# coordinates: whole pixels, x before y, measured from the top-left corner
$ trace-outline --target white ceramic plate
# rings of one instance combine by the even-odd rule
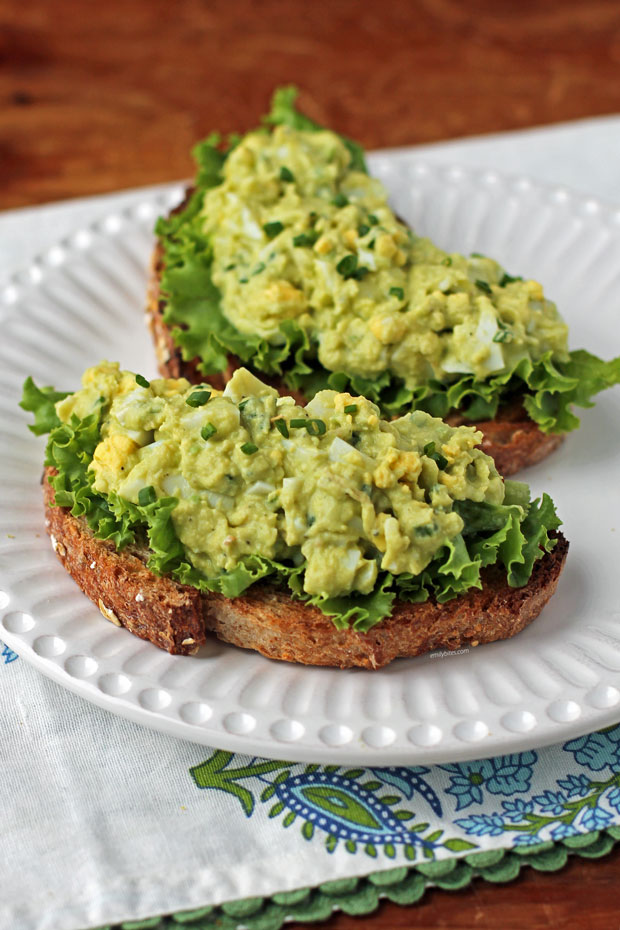
[[[100,706],[170,734],[213,746],[289,760],[383,764],[447,761],[511,752],[568,738],[620,720],[620,428],[620,389],[603,394],[594,409],[583,413],[582,426],[549,461],[526,474],[536,494],[547,488],[556,501],[572,549],[557,594],[536,622],[514,639],[462,653],[398,661],[378,672],[329,670],[278,663],[214,640],[195,657],[172,657],[106,622],[60,567],[44,529],[39,485],[44,443],[27,432],[28,417],[16,407],[23,379],[32,372],[38,382],[74,390],[84,368],[106,357],[151,377],[156,372],[142,311],[154,218],[179,200],[182,191],[177,187],[63,240],[0,293],[1,330],[0,355],[0,484],[3,494],[0,516],[0,638],[45,674]],[[564,191],[543,188],[529,181],[421,164],[404,154],[374,155],[370,166],[391,190],[401,216],[447,249],[482,252],[498,258],[510,271],[540,279],[571,325],[571,343],[609,357],[620,352],[620,213]]]

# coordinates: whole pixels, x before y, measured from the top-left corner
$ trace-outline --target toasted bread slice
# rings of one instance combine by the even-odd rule
[[[480,448],[494,459],[499,473],[507,477],[541,461],[556,449],[564,440],[564,434],[547,434],[541,431],[535,422],[529,418],[521,403],[517,402],[500,408],[494,420],[470,421],[457,414],[450,415],[445,419],[452,426],[463,424],[473,426],[484,434]],[[192,383],[210,383],[214,388],[222,390],[236,368],[243,364],[236,356],[229,355],[227,370],[207,377],[198,368],[198,359],[184,360],[180,349],[175,343],[171,332],[163,318],[165,303],[160,294],[160,281],[163,268],[163,249],[159,243],[154,251],[147,297],[147,319],[154,343],[159,371],[163,377],[174,378],[185,377]],[[270,384],[282,394],[295,397],[298,403],[306,403],[302,392],[292,390],[280,379],[270,379],[261,374],[261,379]]]
[[[339,630],[317,608],[294,601],[286,591],[269,584],[255,584],[242,596],[230,600],[219,594],[202,594],[196,589],[153,574],[145,566],[147,552],[131,547],[119,553],[112,543],[94,538],[85,522],[72,516],[68,510],[54,505],[49,469],[44,476],[46,523],[57,556],[85,594],[97,604],[106,619],[174,654],[194,654],[206,641],[208,631],[234,645],[258,651],[269,658],[311,665],[381,668],[397,657],[410,657],[439,649],[454,650],[512,637],[535,619],[553,594],[566,559],[569,544],[559,532],[555,548],[536,563],[527,586],[510,588],[503,572],[494,565],[482,571],[483,586],[441,605],[432,600],[421,604],[397,603],[392,615],[365,633],[351,629]]]

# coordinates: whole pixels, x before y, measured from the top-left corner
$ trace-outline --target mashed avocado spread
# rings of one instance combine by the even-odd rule
[[[453,428],[419,410],[392,421],[381,420],[378,408],[365,398],[331,390],[320,391],[305,408],[280,395],[242,368],[236,371],[223,393],[185,380],[148,380],[104,361],[84,373],[82,390],[69,394],[25,380],[21,406],[34,414],[33,433],[49,433],[45,459],[56,503],[87,524],[94,536],[112,542],[119,549],[136,544],[154,573],[233,598],[261,580],[289,589],[290,596],[318,607],[338,627],[365,631],[391,614],[395,599],[419,603],[432,596],[440,603],[484,584],[484,567],[502,565],[508,584],[517,588],[527,583],[535,563],[556,544],[549,532],[560,525],[548,495],[530,503],[527,485],[500,479],[492,460],[475,446],[481,435],[471,427]]]
[[[450,255],[414,234],[394,216],[382,184],[351,164],[352,156],[344,141],[331,131],[306,131],[278,125],[271,133],[259,131],[246,134],[223,164],[221,182],[206,192],[202,209],[204,228],[213,248],[212,280],[222,293],[221,312],[242,333],[255,334],[278,343],[282,321],[295,320],[317,346],[318,361],[327,369],[372,378],[388,370],[411,389],[431,379],[450,380],[457,374],[470,374],[480,379],[511,369],[524,357],[536,361],[549,351],[559,360],[567,360],[567,327],[537,282],[509,278],[495,261],[479,256]]]
[[[223,141],[216,133],[195,148],[198,171],[193,191],[184,205],[156,226],[162,253],[160,295],[163,319],[177,348],[207,376],[224,371],[232,354],[256,371],[277,376],[308,399],[324,387],[364,395],[391,414],[415,407],[443,418],[452,410],[475,422],[494,418],[501,404],[522,403],[529,417],[545,432],[566,432],[580,425],[572,405],[591,406],[590,396],[620,381],[620,358],[606,362],[583,350],[567,351],[567,327],[537,281],[507,275],[497,262],[480,255],[449,254],[413,232],[398,219],[380,182],[367,174],[363,151],[357,144],[317,125],[294,107],[294,88],[276,90],[265,128]]]
[[[464,520],[453,508],[454,500],[502,504],[505,487],[491,459],[475,447],[481,435],[469,427],[452,428],[420,411],[391,422],[380,420],[377,407],[364,398],[328,391],[320,392],[304,409],[259,381],[244,368],[236,371],[223,393],[192,386],[183,379],[137,383],[135,375],[120,371],[117,364],[103,363],[85,372],[82,390],[57,403],[59,419],[68,424],[74,414],[83,419],[104,400],[107,410],[91,465],[94,491],[107,495],[114,493],[136,505],[149,495],[178,498],[171,519],[191,564],[207,577],[234,570],[242,559],[255,553],[272,560],[305,560],[304,592],[332,596],[371,591],[380,572],[421,574],[447,540],[454,540],[463,530]]]

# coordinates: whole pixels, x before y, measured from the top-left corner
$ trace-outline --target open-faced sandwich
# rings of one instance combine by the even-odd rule
[[[477,447],[481,435],[470,427],[451,427],[420,409],[390,421],[381,419],[379,407],[363,397],[324,389],[303,408],[242,368],[235,371],[223,392],[179,378],[150,381],[105,361],[85,372],[81,390],[67,394],[26,382],[21,406],[35,414],[34,433],[48,433],[44,483],[47,524],[54,548],[63,565],[108,620],[173,653],[195,653],[211,630],[223,639],[273,658],[318,665],[381,667],[398,656],[413,656],[437,648],[454,649],[513,636],[536,617],[554,591],[568,551],[550,498],[530,502],[527,485],[502,479],[492,459]]]
[[[233,369],[243,363],[301,401],[328,387],[365,395],[390,416],[415,408],[456,423],[471,422],[483,431],[483,449],[494,457],[501,472],[507,475],[546,456],[578,422],[572,405],[591,406],[590,396],[620,380],[620,358],[607,363],[583,350],[568,352],[567,327],[538,282],[508,275],[498,263],[481,255],[448,254],[407,227],[390,208],[384,187],[368,175],[361,147],[317,125],[294,108],[295,91],[289,88],[277,91],[263,128],[224,142],[215,134],[195,149],[199,172],[185,202],[157,227],[158,241],[149,296],[149,311],[161,374],[222,386]]]

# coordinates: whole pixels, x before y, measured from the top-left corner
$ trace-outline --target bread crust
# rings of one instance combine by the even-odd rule
[[[542,432],[534,421],[530,419],[520,402],[516,401],[500,408],[494,420],[470,421],[456,413],[448,416],[445,420],[452,425],[466,424],[480,430],[483,435],[481,449],[493,458],[500,474],[507,477],[541,461],[553,452],[564,440],[564,434],[550,434]],[[154,343],[159,370],[162,376],[172,378],[185,377],[192,383],[207,383],[222,391],[234,371],[243,364],[236,356],[229,355],[226,371],[206,376],[198,368],[198,359],[184,360],[181,349],[175,344],[171,331],[163,319],[165,303],[161,296],[160,283],[164,263],[162,246],[158,242],[153,253],[147,296],[146,316]],[[303,404],[306,400],[301,392],[290,390],[281,379],[270,379],[261,374],[261,379],[268,382],[282,394],[294,396],[297,402]],[[182,209],[188,199],[175,210]]]
[[[521,588],[509,588],[504,573],[495,565],[482,570],[483,589],[472,590],[442,605],[431,599],[421,605],[397,602],[392,614],[365,634],[351,629],[339,630],[315,607],[292,600],[287,592],[271,584],[255,584],[239,598],[229,599],[217,593],[201,593],[191,587],[151,573],[145,566],[146,553],[130,547],[119,553],[112,543],[94,538],[85,522],[72,516],[68,509],[55,506],[48,468],[43,478],[46,524],[55,552],[67,571],[108,620],[174,654],[194,654],[206,641],[207,631],[236,646],[252,649],[270,658],[311,665],[379,669],[398,657],[411,657],[435,650],[456,650],[514,636],[539,615],[556,588],[567,555],[568,543],[559,532],[554,550],[536,562],[529,583]]]
[[[43,483],[46,525],[55,552],[67,571],[86,595],[97,605],[105,618],[117,626],[123,626],[136,635],[173,654],[193,654],[206,642],[200,592],[188,586],[180,585],[168,578],[156,576],[145,567],[146,554],[137,547],[128,547],[119,553],[113,543],[94,538],[86,522],[72,516],[68,509],[55,506],[53,489],[49,481],[52,471],[46,468]]]

